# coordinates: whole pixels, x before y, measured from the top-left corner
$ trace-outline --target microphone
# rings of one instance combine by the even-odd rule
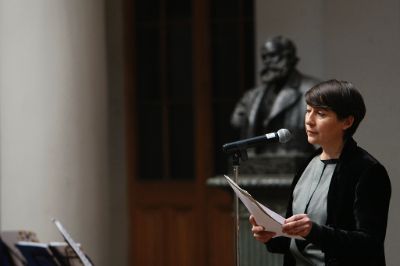
[[[287,129],[281,129],[276,132],[268,133],[267,134],[255,137],[228,143],[223,145],[223,148],[224,152],[229,153],[246,149],[249,147],[253,146],[267,142],[277,142],[284,143],[288,142],[291,138],[291,134],[289,130]]]

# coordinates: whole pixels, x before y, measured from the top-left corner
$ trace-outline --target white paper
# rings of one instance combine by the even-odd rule
[[[282,226],[284,222],[285,218],[271,210],[262,204],[257,201],[245,190],[239,187],[232,179],[225,175],[225,177],[232,188],[238,197],[248,210],[250,214],[254,215],[257,224],[263,226],[266,231],[276,232],[276,234],[274,237],[282,236],[299,239],[304,239],[299,236],[294,236],[288,235],[282,232]]]

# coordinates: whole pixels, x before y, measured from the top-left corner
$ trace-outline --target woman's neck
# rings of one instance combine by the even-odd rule
[[[343,140],[334,145],[324,146],[322,148],[322,152],[320,156],[320,159],[323,160],[338,159],[340,156],[344,146],[344,142]]]

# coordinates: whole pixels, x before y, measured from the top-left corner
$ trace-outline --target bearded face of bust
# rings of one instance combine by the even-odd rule
[[[273,38],[266,41],[261,50],[261,52],[263,67],[261,71],[261,81],[265,84],[273,82],[277,82],[283,79],[286,79],[293,69],[294,69],[297,62],[296,51],[294,44],[289,40],[285,38],[279,36]]]

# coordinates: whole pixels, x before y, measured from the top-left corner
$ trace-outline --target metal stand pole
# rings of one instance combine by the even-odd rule
[[[235,217],[234,221],[235,239],[235,252],[236,254],[235,259],[236,263],[235,264],[236,266],[240,266],[240,257],[239,238],[240,229],[239,212],[239,200],[237,195],[235,193],[234,201],[234,205]],[[235,183],[238,183],[239,170],[239,166],[237,165],[238,166],[233,166],[234,175],[234,179]]]
[[[235,264],[236,266],[240,266],[240,251],[239,238],[240,228],[239,223],[240,225],[239,214],[239,199],[235,192],[234,201],[234,209],[235,213],[234,224],[234,233],[235,239],[234,243],[235,251]],[[244,161],[248,159],[247,152],[246,150],[243,150],[233,153],[233,166],[234,180],[236,184],[238,184],[239,178],[240,158],[243,162]]]

